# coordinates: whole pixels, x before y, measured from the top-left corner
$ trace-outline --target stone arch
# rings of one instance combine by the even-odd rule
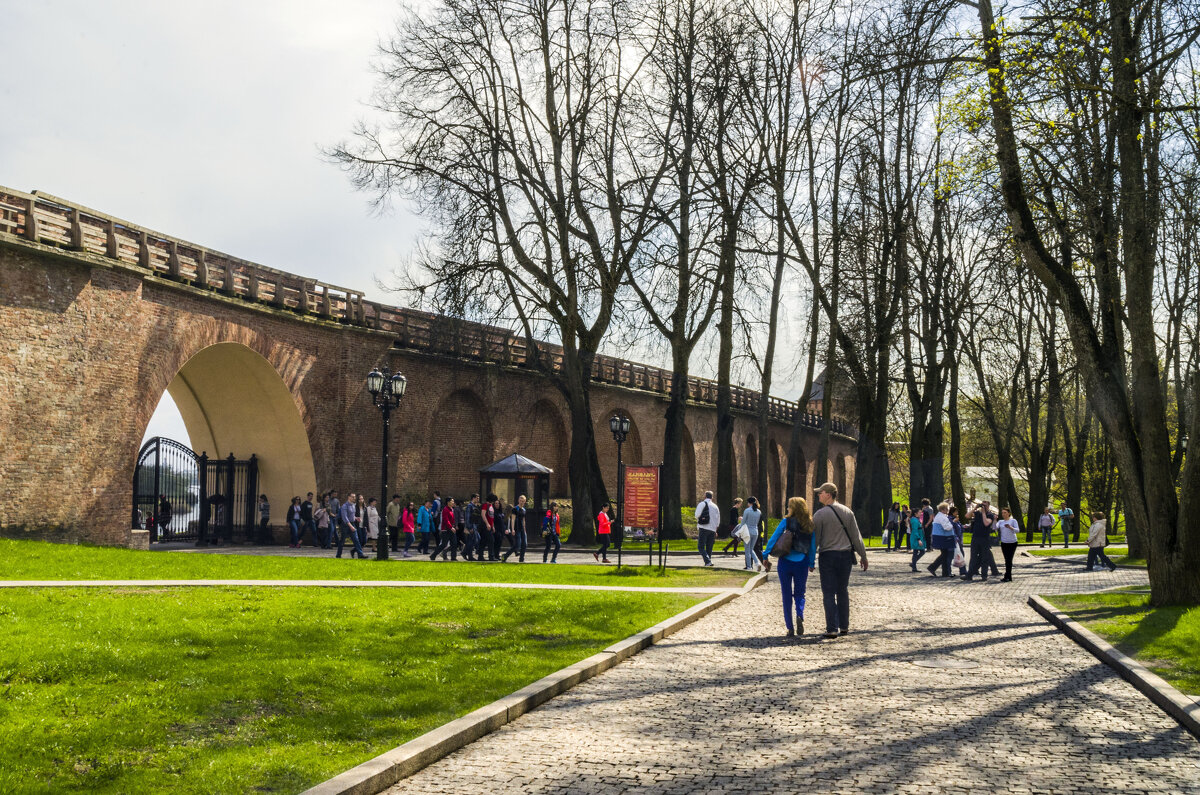
[[[743,498],[747,497],[739,477],[737,447],[736,443],[730,446],[730,455],[732,463],[734,475],[734,496]],[[718,464],[718,445],[715,438],[711,444],[712,451],[711,456],[711,485],[705,487],[704,491],[712,488],[715,493],[716,487]],[[730,506],[724,506],[726,509]]]
[[[810,503],[813,496],[808,484],[808,463],[801,444],[795,452],[795,460],[789,462],[794,478],[794,493],[787,496],[800,496]]]
[[[769,443],[768,478],[768,497],[770,501],[768,513],[773,516],[782,517],[784,512],[784,484],[782,480],[781,450],[775,440],[771,439]]]
[[[742,474],[742,490],[746,492],[748,496],[755,496],[761,500],[761,488],[758,482],[758,449],[755,434],[748,434],[745,440],[746,461]]]
[[[165,387],[178,409],[194,450],[216,459],[232,454],[239,458],[258,457],[259,489],[276,507],[272,520],[279,521],[293,496],[316,490],[314,459],[295,384],[289,385],[285,379],[299,381],[300,375],[284,366],[283,372],[260,352],[243,343],[228,341],[203,346],[184,360]]]
[[[443,496],[463,499],[478,490],[479,480],[478,470],[494,460],[494,442],[491,419],[484,402],[473,390],[459,389],[446,397],[434,413],[431,428],[429,478],[430,488],[439,490]]]
[[[693,437],[685,423],[681,448],[681,494],[682,502],[685,506],[691,501],[698,504],[701,492],[698,488],[696,473],[696,458]]]
[[[644,465],[642,440],[636,414],[625,407],[615,406],[596,418],[593,429],[597,451],[598,462],[605,481],[610,498],[616,500],[617,456],[617,447],[609,427],[609,418],[620,411],[630,418],[630,431],[622,447],[622,462],[627,465]]]
[[[554,470],[550,478],[550,496],[559,497],[569,494],[568,458],[569,454],[568,446],[569,440],[561,410],[551,400],[543,398],[535,403],[527,414],[528,420],[522,430],[518,449],[512,451],[526,456]]]

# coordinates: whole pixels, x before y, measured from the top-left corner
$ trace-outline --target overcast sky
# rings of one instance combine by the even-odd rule
[[[384,216],[373,214],[366,195],[355,191],[344,173],[321,157],[319,149],[347,138],[356,120],[371,117],[366,103],[376,83],[371,66],[378,40],[388,37],[400,6],[398,0],[205,0],[200,3],[45,0],[6,4],[0,42],[9,70],[0,90],[0,185],[50,193],[154,230],[265,265],[364,291],[369,298],[395,303],[403,300],[378,288],[414,249],[425,228],[401,200]],[[188,440],[177,412],[167,397],[146,433]],[[785,349],[779,363],[786,368],[797,356]],[[704,361],[695,361],[693,373],[711,375]],[[792,397],[786,383],[779,383],[779,394]]]
[[[371,214],[366,195],[355,192],[343,172],[321,159],[318,149],[347,137],[356,119],[364,117],[375,79],[369,68],[377,41],[390,31],[399,5],[393,0],[266,0],[187,3],[47,0],[6,4],[0,42],[9,70],[0,87],[0,184],[23,190],[48,192],[158,231],[273,267],[363,290],[371,299],[397,301],[376,288],[376,276],[386,278],[412,248],[422,227],[401,205],[384,218]],[[179,436],[177,420],[167,433]]]

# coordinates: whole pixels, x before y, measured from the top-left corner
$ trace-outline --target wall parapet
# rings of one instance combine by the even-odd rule
[[[35,191],[29,194],[0,185],[0,232],[36,243],[103,256],[197,288],[330,321],[382,331],[393,336],[396,348],[510,367],[557,371],[562,368],[563,352],[560,346],[539,341],[531,345],[525,337],[500,327],[366,300],[362,292],[264,266],[136,225],[55,196]],[[592,364],[592,379],[599,383],[667,395],[673,387],[673,374],[665,369],[598,354]],[[767,396],[770,420],[821,429],[822,416],[804,410],[800,403]],[[712,379],[688,377],[687,399],[697,404],[712,406],[717,403],[718,383]],[[731,385],[732,410],[757,416],[764,396],[758,391]],[[831,433],[856,440],[857,430],[837,418],[831,420]]]

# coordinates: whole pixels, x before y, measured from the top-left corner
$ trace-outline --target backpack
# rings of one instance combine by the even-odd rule
[[[703,504],[703,509],[697,518],[698,524],[703,525],[707,525],[711,518],[710,505],[707,499]]]

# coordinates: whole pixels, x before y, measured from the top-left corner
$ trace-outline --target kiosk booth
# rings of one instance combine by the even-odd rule
[[[518,497],[523,494],[527,497],[527,507],[534,515],[541,516],[548,509],[550,488],[549,477],[553,470],[518,454],[513,454],[480,469],[480,495],[485,498],[490,494],[494,494],[503,499],[506,505],[514,505]]]

